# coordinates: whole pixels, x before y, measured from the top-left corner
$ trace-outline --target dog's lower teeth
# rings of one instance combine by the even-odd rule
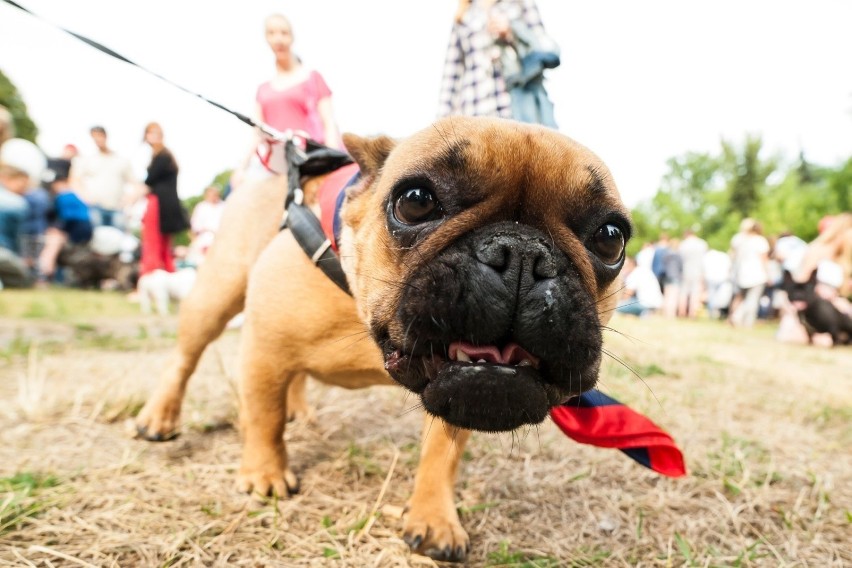
[[[478,364],[481,363],[487,363],[487,361],[483,359],[479,359],[477,362]]]
[[[531,361],[527,359],[524,359],[520,361],[517,366],[532,366],[532,362]]]

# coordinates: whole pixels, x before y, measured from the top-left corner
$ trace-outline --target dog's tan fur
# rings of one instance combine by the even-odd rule
[[[549,130],[502,121],[455,119],[442,122],[399,144],[387,138],[362,139],[347,134],[344,143],[359,163],[365,181],[350,193],[343,214],[341,257],[354,297],[347,296],[311,262],[288,231],[277,232],[285,191],[285,179],[275,178],[256,187],[241,188],[229,199],[221,229],[189,297],[181,305],[177,348],[160,384],[137,418],[140,432],[150,439],[165,439],[178,428],[181,403],[187,383],[205,346],[220,334],[229,319],[244,307],[246,316],[239,355],[240,411],[244,448],[237,484],[242,491],[283,496],[297,489],[299,483],[290,469],[283,435],[288,414],[308,412],[304,400],[305,375],[349,389],[393,382],[385,371],[382,354],[373,340],[353,341],[369,333],[365,321],[387,321],[394,333],[392,315],[411,267],[440,250],[481,220],[508,208],[525,212],[521,221],[545,228],[558,246],[576,260],[582,281],[598,300],[599,321],[607,321],[616,301],[617,281],[599,290],[582,244],[565,225],[564,215],[581,214],[583,199],[605,200],[622,209],[620,200],[605,167],[589,150]],[[475,206],[447,221],[414,252],[391,244],[382,203],[392,182],[410,170],[437,168],[435,159],[452,141],[484,142],[465,166],[489,181],[489,185],[459,189],[470,192]],[[422,453],[404,530],[408,541],[419,551],[435,556],[462,558],[468,547],[468,536],[460,524],[454,503],[454,481],[469,432],[427,418],[430,427],[424,428]],[[540,167],[518,172],[516,152],[541,152]],[[605,182],[598,195],[589,195],[589,167]],[[508,188],[525,185],[522,203]],[[309,203],[311,195],[314,181],[305,186]]]

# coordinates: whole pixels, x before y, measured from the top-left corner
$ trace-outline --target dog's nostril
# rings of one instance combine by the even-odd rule
[[[548,279],[555,278],[558,273],[553,256],[542,251],[534,261],[533,272],[535,278],[540,279]]]
[[[477,260],[482,263],[500,272],[504,271],[509,265],[511,252],[509,248],[506,244],[499,242],[492,241],[485,244],[479,248],[476,253]]]

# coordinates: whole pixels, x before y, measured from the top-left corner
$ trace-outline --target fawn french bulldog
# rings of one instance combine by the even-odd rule
[[[283,434],[289,414],[304,412],[304,377],[348,388],[395,383],[417,394],[428,414],[419,464],[403,534],[413,550],[444,560],[463,560],[470,544],[454,505],[454,480],[469,431],[501,432],[542,421],[552,407],[596,385],[601,358],[602,330],[617,302],[618,278],[631,229],[627,211],[605,165],[585,147],[550,129],[497,119],[455,117],[442,120],[406,139],[344,137],[345,146],[360,168],[361,180],[347,188],[340,215],[339,254],[352,296],[334,285],[300,248],[289,231],[276,232],[285,192],[282,179],[236,192],[227,208],[220,233],[199,273],[196,286],[181,305],[178,347],[159,387],[136,419],[141,436],[155,440],[168,438],[177,430],[182,396],[201,353],[234,314],[245,308],[239,365],[243,455],[237,484],[245,492],[288,494],[299,487],[290,469]],[[341,348],[340,338],[366,332],[372,338]],[[307,204],[315,200],[311,179],[304,184]]]

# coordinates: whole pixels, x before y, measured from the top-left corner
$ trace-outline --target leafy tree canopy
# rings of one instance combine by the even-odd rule
[[[8,109],[12,116],[17,137],[25,139],[35,143],[38,132],[38,128],[28,114],[26,105],[16,87],[6,75],[0,69],[0,105]]]
[[[693,229],[715,249],[726,250],[743,217],[753,217],[762,223],[765,235],[774,236],[787,230],[809,242],[817,236],[817,223],[823,216],[852,210],[852,157],[837,168],[823,167],[807,162],[802,152],[796,162],[785,164],[781,156],[764,156],[762,140],[759,136],[749,135],[739,144],[723,140],[717,153],[688,153],[667,160],[668,169],[656,194],[636,207],[632,212],[636,233],[628,248],[628,254],[636,254],[644,242],[656,240],[663,233],[679,237],[686,229]]]

